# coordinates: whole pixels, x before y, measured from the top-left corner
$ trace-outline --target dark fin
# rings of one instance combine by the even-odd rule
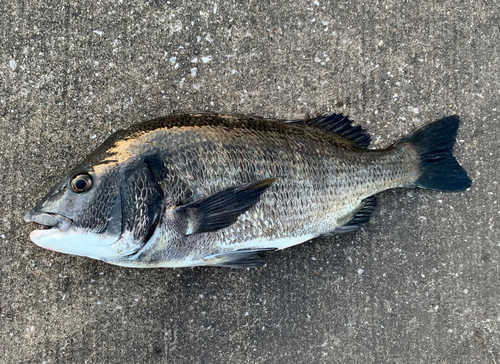
[[[257,268],[263,266],[264,264],[262,257],[264,253],[277,250],[277,248],[267,248],[263,249],[247,250],[241,250],[209,256],[203,259],[213,266],[235,268]]]
[[[377,201],[375,196],[371,196],[363,200],[364,204],[362,208],[356,214],[351,221],[333,231],[333,234],[351,232],[356,230],[365,224],[369,221],[377,205]]]
[[[275,178],[261,180],[257,182],[235,187],[229,188],[193,202],[179,207],[175,209],[176,212],[187,216],[188,224],[186,235],[201,233],[218,230],[229,226],[236,222],[239,216],[255,205],[259,200],[262,193],[273,184]]]
[[[353,126],[351,121],[346,117],[341,114],[333,114],[328,116],[324,116],[308,120],[298,120],[292,122],[297,123],[306,124],[327,130],[354,142],[357,147],[362,148],[367,148],[370,143],[370,135],[360,126]]]
[[[456,136],[459,125],[459,117],[455,115],[438,120],[415,131],[396,145],[411,143],[416,147],[420,158],[420,163],[421,175],[415,183],[416,187],[445,191],[459,191],[464,190],[471,186],[471,181],[465,171],[452,154]]]

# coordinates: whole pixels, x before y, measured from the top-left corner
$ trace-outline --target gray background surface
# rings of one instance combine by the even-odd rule
[[[499,174],[500,11],[498,1],[285,1],[83,1],[4,0],[0,6],[0,363],[500,363],[500,232]],[[29,241],[31,227],[22,222],[23,215],[43,196],[59,176],[98,146],[111,132],[145,119],[181,112],[204,110],[234,112],[288,119],[341,111],[368,129],[376,146],[386,146],[419,126],[446,115],[459,114],[463,120],[455,153],[474,181],[470,191],[449,194],[420,190],[396,190],[382,193],[371,223],[356,233],[313,241],[267,256],[268,266],[258,270],[235,270],[211,268],[133,270],[43,250]]]

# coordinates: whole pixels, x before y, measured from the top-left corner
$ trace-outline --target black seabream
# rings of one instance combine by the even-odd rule
[[[99,259],[115,265],[131,267],[178,267],[197,266],[256,267],[263,264],[261,257],[263,252],[286,248],[319,236],[352,231],[368,221],[376,205],[375,194],[386,189],[419,187],[444,191],[459,191],[468,188],[472,182],[452,154],[459,122],[458,116],[446,117],[421,128],[386,149],[367,149],[370,142],[369,135],[342,115],[325,116],[308,120],[278,121],[240,115],[202,113],[174,115],[140,123],[112,135],[80,164],[67,173],[37,206],[26,214],[25,221],[43,225],[42,229],[33,231],[29,237],[35,244],[51,250]]]

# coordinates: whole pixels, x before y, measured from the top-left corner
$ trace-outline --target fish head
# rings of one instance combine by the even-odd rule
[[[111,136],[81,163],[65,175],[61,179],[34,209],[25,214],[25,221],[38,224],[43,227],[32,232],[29,237],[36,245],[50,250],[107,261],[131,257],[143,247],[152,236],[161,218],[164,196],[153,170],[162,167],[162,163],[156,159],[148,165],[147,160],[153,160],[154,149],[150,143],[145,144],[136,138],[127,137],[126,131],[120,131]]]
[[[122,178],[119,166],[112,164],[103,164],[92,166],[85,162],[72,169],[64,176],[41,201],[35,208],[27,213],[24,218],[26,222],[34,222],[42,227],[30,233],[30,239],[38,246],[51,250],[70,254],[86,256],[98,259],[109,256],[116,256],[123,252],[119,243],[122,233],[121,199],[119,186]]]

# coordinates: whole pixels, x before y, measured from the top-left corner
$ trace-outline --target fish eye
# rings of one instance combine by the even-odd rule
[[[88,174],[81,174],[74,177],[73,177],[70,183],[72,190],[77,193],[82,193],[87,191],[91,188],[92,184],[92,179],[90,175]]]

